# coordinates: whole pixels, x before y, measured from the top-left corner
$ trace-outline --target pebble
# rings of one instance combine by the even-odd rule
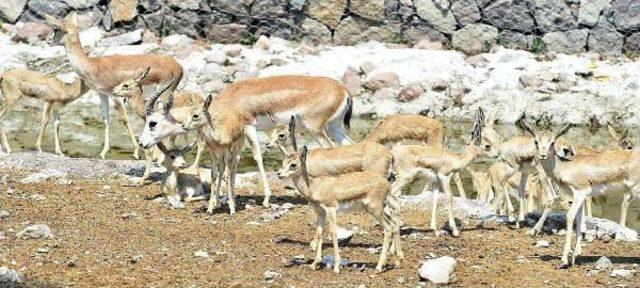
[[[209,253],[205,251],[201,250],[194,252],[194,256],[197,258],[205,259],[209,258]]]
[[[269,282],[273,282],[279,278],[281,274],[273,270],[269,270],[265,272],[264,272],[263,276],[264,276],[265,281]]]
[[[418,271],[420,278],[428,280],[435,284],[446,284],[450,282],[450,276],[454,271],[457,264],[455,259],[449,256],[444,256],[439,258],[425,261],[422,265]]]
[[[608,257],[602,256],[596,261],[595,266],[596,269],[601,270],[606,269],[612,266],[612,263]]]
[[[613,270],[610,275],[612,277],[623,278],[627,278],[632,276],[635,272],[635,270],[619,269],[615,269],[617,270]]]
[[[535,246],[541,248],[548,248],[550,245],[548,241],[546,240],[540,240],[536,242]]]
[[[45,254],[49,252],[49,249],[45,248],[38,248],[36,252],[41,254]]]
[[[10,216],[9,212],[4,210],[0,210],[0,219],[2,219],[6,218]]]
[[[133,264],[140,262],[144,257],[142,256],[144,255],[137,255],[133,256],[130,260],[130,263]]]
[[[16,234],[17,239],[18,238],[28,239],[43,238],[48,239],[53,237],[53,233],[51,229],[47,225],[43,224],[38,224],[36,225],[32,225],[25,228]]]

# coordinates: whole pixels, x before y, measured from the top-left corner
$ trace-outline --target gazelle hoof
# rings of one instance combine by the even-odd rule
[[[319,269],[319,265],[318,265],[319,263],[314,261],[311,265],[310,263],[310,268],[314,270],[318,270]]]
[[[529,231],[529,235],[532,237],[534,237],[538,234],[538,230],[534,228]]]
[[[333,270],[334,273],[339,274],[341,271],[339,264],[335,266]]]
[[[452,232],[452,236],[456,238],[460,236],[460,232],[457,230],[456,230]]]
[[[560,263],[562,264],[558,265],[558,269],[568,269],[571,265],[567,263]]]
[[[265,208],[269,208],[270,206],[270,201],[269,203],[268,199],[265,199],[262,204],[263,207]]]

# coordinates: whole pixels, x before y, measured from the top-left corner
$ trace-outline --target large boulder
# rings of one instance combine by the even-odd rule
[[[402,33],[403,38],[412,44],[416,44],[424,40],[427,40],[431,42],[437,42],[444,43],[448,41],[447,37],[428,24],[421,21],[414,21],[404,26]]]
[[[42,0],[30,0],[28,3],[29,10],[34,13],[42,17],[42,16],[46,14],[54,16],[60,18],[64,17],[68,13],[69,7],[65,3],[60,1]]]
[[[508,30],[504,30],[499,33],[498,37],[497,44],[512,49],[531,50],[533,43],[533,35],[528,35],[521,33]]]
[[[277,18],[270,18],[262,19],[255,25],[256,29],[254,34],[255,36],[266,35],[285,39],[290,40],[298,38],[301,31],[298,25],[291,19],[284,17],[279,17]]]
[[[137,15],[137,0],[111,0],[109,3],[109,10],[111,17],[113,23],[124,22],[132,21]]]
[[[530,9],[531,5],[530,0],[498,0],[486,6],[483,10],[484,19],[493,26],[497,27],[501,29],[512,30],[522,32],[529,32],[533,30],[535,26],[535,23]],[[480,7],[484,7],[481,4]]]
[[[591,27],[595,26],[597,23],[602,10],[608,7],[610,8],[611,6],[610,0],[581,0],[579,9],[578,20],[579,24]]]
[[[481,15],[476,0],[452,0],[451,9],[452,10],[456,20],[462,25],[470,24],[476,22],[481,19]]]
[[[286,2],[281,1],[277,0],[256,0],[251,7],[251,14],[253,17],[264,18],[272,18],[283,17],[287,14],[286,7]]]
[[[10,269],[6,267],[0,267],[0,287],[21,287],[20,284],[22,281],[20,274],[16,271],[12,269]]]
[[[432,0],[414,0],[414,5],[418,16],[434,27],[439,31],[446,34],[451,34],[455,31],[457,23],[451,10],[450,9],[451,3],[447,0],[436,1]]]
[[[439,258],[425,261],[422,265],[419,270],[419,275],[421,279],[429,280],[431,282],[435,284],[448,284],[450,281],[450,276],[454,271],[457,264],[457,261],[453,258],[449,256],[444,256]]]
[[[399,29],[394,29],[394,26],[389,25],[381,26],[377,26],[369,21],[359,18],[349,17],[340,22],[340,24],[336,29],[334,33],[334,43],[341,45],[353,45],[362,42],[370,41],[391,42],[399,35]]]
[[[43,40],[53,31],[52,28],[42,22],[28,22],[18,28],[16,33],[11,39],[15,42],[22,42],[24,43],[35,44]]]
[[[605,54],[611,54],[616,55],[621,54],[624,38],[622,34],[618,32],[613,24],[609,22],[607,18],[602,15],[597,26],[592,29],[589,34],[588,43],[589,51]]]
[[[640,1],[636,0],[616,0],[612,2],[614,13],[614,22],[617,28],[624,31],[632,30],[640,28]]]
[[[209,0],[209,6],[213,9],[222,12],[230,14],[236,16],[249,16],[249,6],[248,1],[230,0]]]
[[[323,44],[330,43],[332,39],[332,35],[331,32],[327,26],[320,22],[311,18],[305,18],[300,25],[302,32],[302,38],[304,42],[315,44]]]
[[[589,33],[589,29],[576,29],[574,30],[553,32],[545,34],[542,39],[547,51],[552,51],[570,54],[582,52],[587,44],[587,38]]]
[[[385,0],[351,0],[350,5],[350,11],[360,16],[373,20],[380,21],[384,20],[385,16]]]
[[[68,6],[74,9],[84,9],[89,8],[95,6],[99,4],[100,0],[63,0]]]
[[[624,47],[626,51],[633,53],[639,54],[640,56],[640,32],[637,32],[627,37]]]
[[[347,0],[309,0],[306,7],[306,13],[313,18],[327,25],[332,29],[336,29],[340,23],[340,21],[347,7]]]
[[[195,10],[199,10],[200,8],[200,0],[166,0],[167,4],[171,7],[181,9]]]
[[[565,31],[577,28],[578,24],[576,17],[572,15],[570,7],[563,1],[553,0],[535,0],[535,16],[539,29],[546,33],[556,31]]]
[[[472,55],[478,54],[484,52],[488,52],[488,50],[496,44],[498,36],[498,28],[484,24],[470,24],[458,30],[453,34],[452,43],[454,48],[462,51],[467,54]]]
[[[0,18],[4,19],[8,22],[13,23],[18,19],[24,10],[28,0],[4,0],[0,2]]]
[[[205,32],[207,39],[220,43],[237,43],[241,41],[246,37],[247,33],[247,26],[242,24],[230,23],[232,24],[219,24],[213,25]]]

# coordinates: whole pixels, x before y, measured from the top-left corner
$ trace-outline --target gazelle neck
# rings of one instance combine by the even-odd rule
[[[472,144],[468,144],[470,145],[467,145],[464,151],[460,156],[461,160],[460,167],[461,168],[467,167],[470,163],[480,156],[481,153],[480,148]]]
[[[88,56],[81,44],[79,36],[77,32],[73,34],[66,34],[64,43],[66,54],[68,55],[70,63],[73,68],[77,74],[84,78],[90,74],[92,67],[91,59]]]
[[[298,190],[305,198],[310,199],[310,187],[303,178],[302,175],[296,175],[298,176],[293,176],[292,179],[294,184]]]
[[[67,96],[69,96],[69,101],[72,101],[84,95],[89,89],[85,82],[82,78],[77,78],[74,82],[66,84],[65,83],[65,88]]]

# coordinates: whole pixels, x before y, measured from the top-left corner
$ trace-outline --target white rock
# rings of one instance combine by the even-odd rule
[[[617,241],[632,242],[637,242],[638,240],[638,232],[632,229],[625,227],[620,227],[620,228],[616,230],[614,239]]]
[[[7,287],[12,287],[17,284],[21,283],[22,281],[20,274],[16,271],[12,269],[10,269],[6,267],[0,267],[0,285],[7,285]]]
[[[268,270],[270,271],[267,271],[263,274],[265,281],[270,282],[272,282],[276,280],[280,277],[280,273],[277,272],[273,270]]]
[[[139,43],[142,41],[142,36],[144,29],[139,29],[111,37],[107,37],[100,39],[97,43],[98,46],[109,47],[128,45]]]
[[[180,201],[181,200],[177,198],[172,196],[168,196],[167,199],[168,203],[170,204],[171,208],[176,209],[182,209],[185,207],[185,203]]]
[[[49,226],[48,226],[44,224],[35,224],[37,225],[32,225],[25,228],[16,234],[17,239],[18,238],[28,239],[35,238],[43,238],[48,239],[53,237],[53,233]]]
[[[595,268],[598,270],[601,270],[606,269],[612,266],[612,263],[608,257],[602,256],[597,260],[595,264]]]
[[[205,59],[207,62],[214,63],[222,65],[223,64],[227,61],[228,57],[227,56],[224,52],[216,50],[211,50],[205,54]]]
[[[9,212],[4,210],[0,210],[0,219],[2,219],[6,218],[10,216]]]
[[[254,49],[264,50],[268,50],[269,48],[269,39],[267,36],[263,35],[261,35],[258,39],[253,46]]]
[[[161,43],[162,45],[163,46],[171,48],[175,48],[183,45],[190,44],[194,42],[194,40],[189,37],[185,35],[179,34],[173,34],[163,38]]]
[[[435,284],[445,284],[449,283],[450,279],[450,275],[453,273],[457,263],[455,259],[448,256],[444,256],[439,258],[425,261],[419,270],[419,274],[420,278],[428,280]]]
[[[336,232],[338,240],[339,241],[351,241],[349,240],[353,237],[354,233],[353,231],[340,227],[338,227]]]
[[[550,244],[549,243],[547,240],[540,240],[538,241],[537,241],[535,245],[536,247],[545,248],[549,247]]]
[[[96,46],[100,40],[104,38],[106,32],[101,28],[96,26],[87,29],[79,33],[80,40],[83,46],[87,46],[92,47]]]
[[[636,272],[635,270],[619,269],[614,269],[610,274],[611,277],[624,278],[630,277]]]
[[[209,258],[209,253],[205,251],[201,250],[194,252],[194,256],[197,258],[205,259]]]

